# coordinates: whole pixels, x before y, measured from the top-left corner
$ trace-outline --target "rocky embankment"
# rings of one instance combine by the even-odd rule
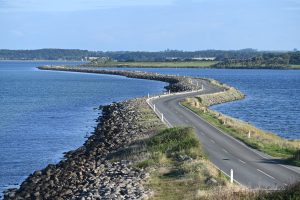
[[[115,154],[140,139],[146,137],[156,134],[160,128],[164,126],[159,119],[147,104],[144,98],[140,98],[118,103],[114,103],[108,106],[102,107],[102,116],[98,118],[99,123],[95,129],[94,134],[90,136],[83,146],[76,150],[66,153],[65,159],[55,165],[49,165],[44,169],[33,173],[22,183],[19,189],[10,189],[5,194],[4,199],[8,200],[17,199],[80,199],[84,200],[93,199],[145,199],[151,196],[151,192],[143,186],[149,176],[148,172],[136,167],[131,159],[117,159],[111,156]],[[122,71],[106,70],[97,70],[81,68],[61,66],[43,66],[38,69],[47,70],[72,71],[79,72],[118,75],[134,78],[163,81],[169,83],[167,89],[173,92],[195,90],[201,89],[200,86],[193,84],[190,77],[184,77],[145,72]],[[227,91],[229,88],[223,88]]]
[[[153,119],[157,118],[146,103],[145,99],[135,99],[120,103],[116,103],[103,107],[103,114],[99,119],[99,123],[95,130],[94,134],[87,140],[83,146],[76,150],[69,152],[65,155],[66,159],[55,165],[48,165],[45,169],[35,172],[26,179],[21,185],[19,189],[12,189],[6,192],[4,200],[17,199],[83,199],[145,199],[150,195],[150,191],[144,188],[143,184],[147,179],[149,175],[147,172],[134,166],[130,160],[109,160],[109,155],[130,144],[138,139],[155,133],[157,128],[162,125],[159,119],[149,121],[144,119],[151,114]]]
[[[169,84],[166,88],[166,89],[171,91],[172,92],[189,91],[202,89],[200,85],[191,84],[192,77],[188,77],[178,76],[172,75],[168,75],[149,72],[135,71],[110,70],[96,69],[95,69],[84,67],[59,66],[42,66],[37,68],[44,70],[70,71],[75,72],[93,73],[102,74],[117,75],[124,76],[130,78],[136,78],[141,79],[154,80],[161,81],[169,83]]]
[[[240,100],[245,98],[245,95],[241,92],[233,87],[228,86],[228,85],[220,83],[218,81],[210,79],[210,83],[216,86],[224,89],[223,91],[210,94],[204,94],[196,96],[196,98],[199,100],[194,102],[197,104],[197,103],[199,104],[195,106],[197,107],[208,107],[213,105],[220,104],[233,101]]]

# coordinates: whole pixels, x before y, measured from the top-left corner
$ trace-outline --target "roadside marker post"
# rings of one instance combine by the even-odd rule
[[[248,134],[248,138],[251,138],[251,131],[249,129]]]
[[[201,90],[205,89],[204,88],[203,83],[201,86]]]
[[[155,113],[155,104],[153,104],[153,109]]]
[[[230,172],[230,182],[233,183],[233,169],[231,169]]]
[[[168,93],[170,94],[171,93],[169,89]]]
[[[162,112],[161,117],[161,121],[163,122],[164,121],[164,117]]]

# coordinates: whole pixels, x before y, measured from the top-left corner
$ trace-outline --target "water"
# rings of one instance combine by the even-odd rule
[[[98,113],[94,108],[104,104],[145,95],[149,93],[160,93],[165,84],[160,82],[125,78],[119,76],[35,70],[35,66],[46,64],[61,64],[57,62],[0,62],[0,188],[0,192],[9,187],[15,187],[20,183],[31,173],[37,169],[41,169],[50,163],[57,163],[62,157],[64,152],[79,147],[85,140],[84,136],[93,130]],[[299,121],[300,113],[300,71],[292,70],[285,71],[267,70],[242,70],[230,69],[226,70],[210,69],[138,69],[142,70],[168,74],[177,74],[213,78],[238,88],[247,95],[247,99],[239,101],[213,106],[213,108],[226,114],[249,122],[263,129],[271,131],[285,138],[300,138],[300,125]]]
[[[4,189],[12,187],[17,187],[29,174],[38,169],[44,168],[47,164],[56,163],[63,157],[63,152],[75,149],[83,144],[85,140],[86,133],[91,133],[96,124],[95,119],[97,118],[99,111],[94,109],[100,105],[108,104],[115,101],[120,101],[134,97],[145,96],[149,92],[152,94],[161,92],[166,84],[161,82],[135,79],[129,79],[124,77],[94,74],[74,73],[36,70],[36,66],[47,64],[61,64],[58,62],[0,62],[0,178],[0,195]],[[75,63],[62,63],[65,64],[77,64]]]
[[[170,74],[212,78],[235,87],[247,95],[246,100],[237,101],[213,106],[212,108],[225,114],[251,123],[260,128],[277,134],[282,137],[289,139],[300,139],[300,70],[259,70],[255,69],[251,70],[235,69],[198,69],[164,68],[166,69],[148,68],[141,69],[128,68],[124,70],[139,70]]]

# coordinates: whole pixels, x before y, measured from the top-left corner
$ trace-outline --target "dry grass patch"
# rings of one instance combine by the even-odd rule
[[[183,102],[182,104],[221,130],[242,141],[249,146],[253,148],[257,149],[270,155],[276,157],[280,159],[285,159],[285,162],[298,166],[300,166],[300,140],[287,140],[280,137],[272,133],[261,130],[250,124],[237,119],[232,118],[215,111],[209,109],[199,101],[200,96],[197,98],[190,98]]]

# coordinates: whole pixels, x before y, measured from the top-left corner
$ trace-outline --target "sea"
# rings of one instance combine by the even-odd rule
[[[1,61],[0,66],[0,181],[0,199],[3,198],[2,192],[6,189],[18,186],[30,174],[36,170],[44,168],[49,164],[58,163],[63,157],[63,153],[80,147],[86,139],[93,131],[96,124],[96,120],[100,113],[99,106],[121,101],[150,94],[157,94],[162,92],[166,83],[155,81],[125,78],[121,76],[102,75],[96,74],[50,71],[42,71],[35,68],[42,65],[59,65],[64,64],[75,65],[81,63],[75,62],[51,62],[47,61],[43,62],[23,61]]]
[[[28,61],[0,61],[0,68],[0,193],[6,189],[18,186],[29,174],[50,164],[59,162],[63,157],[63,153],[77,148],[83,144],[86,139],[93,131],[96,125],[95,121],[101,112],[96,108],[102,105],[151,94],[157,94],[163,92],[166,83],[155,81],[134,79],[117,76],[70,72],[46,71],[37,70],[36,66],[66,64],[73,65],[80,64],[80,62]],[[171,68],[160,69],[156,68],[125,68],[121,70],[136,70],[197,77],[212,78],[235,87],[246,94],[246,99],[214,106],[212,108],[225,114],[248,122],[260,128],[274,133],[284,138],[291,139],[300,139],[300,80],[300,70],[265,70],[249,69],[245,70],[239,69],[193,69]]]

